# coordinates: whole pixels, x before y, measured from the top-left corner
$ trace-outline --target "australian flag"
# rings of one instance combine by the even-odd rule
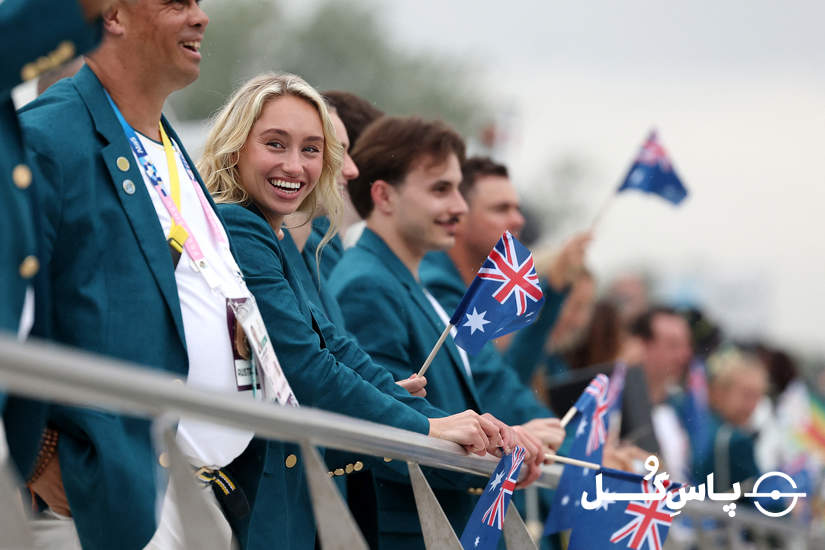
[[[505,515],[517,483],[520,470],[526,454],[525,450],[519,446],[509,455],[505,455],[500,461],[477,504],[461,536],[460,541],[464,550],[495,550],[501,537]]]
[[[607,433],[608,410],[611,404],[609,400],[609,381],[606,375],[600,374],[593,379],[574,405],[578,412],[569,425],[575,426],[575,436],[567,456],[578,459],[601,464],[604,444]],[[596,471],[567,464],[564,468],[551,505],[551,510],[545,525],[545,535],[572,528],[576,514],[581,513],[580,502],[582,492],[593,486]]]
[[[652,481],[639,475],[610,469],[601,468],[603,496],[601,506],[593,510],[586,510],[579,506],[576,510],[568,550],[614,549],[651,550],[662,550],[673,518],[671,513],[676,511],[669,509],[665,500],[645,500],[640,496],[657,492]],[[628,501],[609,501],[610,493],[634,493],[641,498]],[[662,482],[668,493],[678,491],[680,484],[666,480]],[[595,484],[592,479],[587,489],[589,501],[595,498]]]
[[[507,231],[496,244],[463,297],[450,321],[456,328],[455,343],[470,354],[478,353],[486,342],[528,325],[536,320],[544,299],[531,252]]]
[[[646,141],[617,192],[633,189],[656,194],[677,206],[688,194],[686,189],[678,176],[675,172],[667,153],[658,141],[656,133],[653,130]]]

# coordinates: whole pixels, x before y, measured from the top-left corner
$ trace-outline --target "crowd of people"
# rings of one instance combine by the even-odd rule
[[[799,376],[773,369],[768,349],[720,347],[718,334],[698,311],[690,314],[646,303],[648,292],[632,281],[617,281],[600,300],[596,278],[584,267],[590,232],[573,235],[553,254],[535,254],[545,302],[537,322],[468,356],[448,338],[424,377],[416,375],[491,248],[506,230],[517,236],[526,222],[507,167],[488,157],[468,156],[464,138],[444,121],[386,115],[367,99],[345,91],[319,92],[297,75],[266,72],[241,84],[214,117],[200,158],[194,161],[162,112],[167,97],[197,79],[208,16],[196,0],[85,0],[62,2],[7,0],[0,5],[0,25],[14,55],[3,58],[2,180],[0,327],[22,339],[35,336],[171,373],[187,385],[288,406],[316,407],[452,441],[479,455],[510,453],[517,444],[527,450],[525,487],[538,477],[546,454],[562,448],[566,434],[558,418],[564,388],[620,363],[629,364],[623,417],[605,448],[605,465],[634,471],[649,453],[658,453],[674,478],[692,480],[726,466],[729,483],[755,478],[782,443],[760,452],[752,436],[753,413],[779,376],[789,388]],[[10,457],[33,500],[32,528],[39,548],[183,549],[182,528],[176,493],[158,486],[156,471],[164,462],[151,442],[150,422],[97,409],[38,402],[4,394],[0,403]],[[222,547],[314,549],[316,543],[314,520],[298,446],[260,439],[251,432],[185,419],[177,425],[177,440],[223,534]],[[392,549],[425,547],[405,464],[329,451],[324,456],[371,547]],[[465,526],[484,480],[474,476],[427,469],[436,497],[457,533]],[[690,374],[697,358],[707,374],[707,415],[699,417]],[[18,83],[41,76],[40,96],[16,111],[9,94]],[[545,512],[552,498],[541,491]]]

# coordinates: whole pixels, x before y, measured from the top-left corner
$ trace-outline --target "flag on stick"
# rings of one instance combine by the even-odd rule
[[[454,342],[470,354],[475,354],[489,341],[528,325],[536,320],[544,299],[532,255],[529,250],[507,231],[496,244],[478,272],[418,374],[423,375],[452,328],[456,328]]]
[[[503,456],[485,488],[484,492],[477,503],[471,516],[461,536],[460,541],[464,550],[496,550],[501,535],[504,522],[504,518],[517,483],[521,466],[527,453],[523,448],[517,447],[510,455]]]
[[[658,140],[656,132],[652,131],[638,154],[625,179],[616,192],[621,192],[633,189],[657,195],[675,205],[679,204],[688,194],[686,189],[678,176],[675,172],[667,153]]]
[[[601,374],[594,378],[572,408],[577,414],[573,417],[577,419],[575,436],[568,455],[572,458],[601,464],[604,444],[607,432],[607,421],[609,382],[606,375]],[[572,527],[574,518],[579,508],[579,499],[586,487],[592,487],[596,470],[567,464],[564,468],[551,505],[551,510],[545,524],[545,534],[555,533]]]

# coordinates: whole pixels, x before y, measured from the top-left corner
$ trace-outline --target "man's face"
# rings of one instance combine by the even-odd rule
[[[172,89],[181,89],[198,78],[201,58],[200,49],[204,33],[209,21],[208,17],[200,7],[198,0],[140,0],[136,2],[122,2],[118,4],[118,18],[124,29],[123,39],[128,46],[128,53],[141,60],[145,66],[147,77],[161,80]]]
[[[462,178],[459,160],[455,154],[450,153],[444,162],[434,163],[431,157],[426,156],[416,161],[400,185],[390,187],[393,207],[392,215],[395,229],[398,235],[413,254],[420,257],[432,250],[446,250],[454,244],[457,227],[461,217],[467,213],[467,206],[458,190],[458,186]]]
[[[654,317],[652,321],[652,338],[645,346],[645,357],[644,366],[649,379],[660,380],[678,380],[682,375],[692,356],[691,337],[687,322],[680,315],[660,314]]]
[[[519,199],[515,188],[508,178],[495,175],[485,175],[479,177],[467,198],[469,210],[459,226],[456,238],[458,246],[464,246],[480,257],[486,257],[504,232],[508,230],[517,238],[525,222],[520,210]]]
[[[334,111],[330,111],[330,117],[334,127],[337,138],[343,147],[344,153],[342,168],[337,177],[337,182],[343,195],[348,196],[346,192],[346,186],[349,181],[358,177],[359,173],[358,169],[350,155],[350,142],[346,128],[340,116]]]
[[[746,369],[731,375],[731,379],[722,387],[711,387],[711,397],[714,407],[723,419],[734,426],[743,427],[747,424],[757,406],[767,391],[767,378],[764,371],[753,369]]]

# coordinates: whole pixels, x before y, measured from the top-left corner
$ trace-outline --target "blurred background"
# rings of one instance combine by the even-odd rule
[[[599,225],[589,262],[602,285],[622,273],[635,272],[647,278],[655,296],[675,305],[698,305],[719,321],[733,337],[766,340],[792,348],[809,366],[825,364],[825,218],[821,214],[825,199],[825,48],[825,3],[809,0],[792,2],[696,0],[669,6],[653,0],[571,3],[526,0],[505,9],[501,3],[481,0],[323,1],[207,0],[202,4],[211,17],[200,80],[171,99],[175,117],[188,123],[185,140],[193,150],[204,137],[204,121],[239,82],[265,69],[296,72],[320,89],[341,89],[359,93],[389,113],[440,116],[464,131],[474,152],[485,152],[508,164],[529,208],[536,238],[552,242],[588,226],[623,177],[650,128],[656,128],[691,196],[679,207],[634,192],[619,196]]]

